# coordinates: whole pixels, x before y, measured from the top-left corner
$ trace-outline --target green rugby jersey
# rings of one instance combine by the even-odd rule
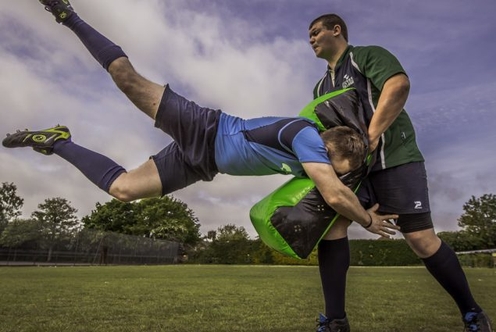
[[[368,125],[375,109],[384,83],[391,77],[399,73],[406,73],[395,56],[385,49],[378,46],[370,46],[356,47],[349,45],[339,60],[334,71],[329,68],[323,78],[319,80],[314,89],[314,99],[334,90],[353,87],[357,90],[365,109]],[[404,109],[397,118],[382,136],[377,151],[377,162],[372,170],[378,170],[418,161],[425,161],[417,145],[413,126],[409,117]]]

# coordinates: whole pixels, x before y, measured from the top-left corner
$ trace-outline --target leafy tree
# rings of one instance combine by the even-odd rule
[[[458,220],[459,221],[458,225],[464,228],[467,233],[479,239],[480,241],[481,247],[476,249],[483,249],[496,248],[496,196],[492,194],[485,194],[478,198],[472,197],[468,202],[464,204],[463,208],[465,212]]]
[[[260,238],[256,238],[258,239],[252,240],[253,253],[252,255],[253,263],[258,264],[271,264],[275,263],[275,261],[274,257],[276,253],[277,252],[273,249],[272,249],[263,243],[263,242]]]
[[[192,246],[199,242],[200,238],[199,229],[200,225],[192,210],[184,203],[170,196],[165,196],[161,198],[151,198],[129,203],[123,203],[115,199],[103,205],[97,202],[96,210],[93,210],[90,216],[84,217],[82,221],[85,227],[120,233],[174,241],[180,242]]]
[[[16,195],[17,187],[12,183],[3,182],[0,188],[0,233],[4,230],[8,222],[22,214],[20,210],[23,206],[24,200]]]
[[[247,232],[244,227],[238,227],[232,224],[228,224],[219,228],[218,227],[216,240],[222,242],[238,241],[243,240],[248,240],[249,237]]]
[[[476,235],[469,233],[464,230],[453,232],[439,232],[438,236],[451,247],[457,252],[475,250],[481,247],[481,240]]]
[[[104,204],[96,203],[96,209],[92,211],[90,215],[82,218],[82,222],[85,227],[98,230],[128,234],[132,234],[131,227],[136,224],[136,209],[140,207],[133,203],[127,203],[114,199]]]
[[[150,236],[154,238],[180,242],[189,246],[193,246],[200,241],[200,234],[199,230],[200,226],[198,219],[194,216],[194,212],[184,203],[170,196],[165,196],[162,198],[155,198],[142,200],[138,203],[141,205],[140,213],[141,213],[139,220],[145,228],[144,231],[148,231]]]
[[[251,263],[253,254],[252,241],[250,241],[247,231],[242,227],[238,227],[232,224],[228,224],[219,228],[216,233],[217,237],[213,240],[205,254],[213,263],[228,264],[242,264]]]
[[[75,214],[77,210],[71,206],[69,202],[65,199],[58,197],[56,198],[46,199],[44,203],[38,205],[39,210],[32,213],[32,218],[36,219],[40,224],[41,242],[41,246],[49,250],[47,261],[51,261],[52,253],[54,248],[58,243],[69,240],[76,231],[79,224],[78,220]]]
[[[15,219],[9,223],[2,234],[0,238],[0,244],[5,247],[16,248],[20,247],[29,242],[34,242],[39,239],[40,226],[38,221],[34,219]]]

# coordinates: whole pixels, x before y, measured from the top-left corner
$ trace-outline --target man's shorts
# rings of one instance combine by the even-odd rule
[[[217,127],[221,111],[201,107],[172,91],[167,84],[155,120],[155,127],[159,128],[172,137],[174,141],[159,153],[151,157],[156,164],[162,185],[162,194],[164,195],[188,186],[200,180],[211,181],[218,172],[215,160],[215,139],[217,131]]]
[[[363,181],[357,193],[357,195],[362,205],[367,209],[371,207],[376,203],[380,203],[378,212],[386,214],[398,214],[399,216],[397,223],[403,233],[408,233],[426,229],[433,228],[430,210],[427,179],[426,171],[424,162],[414,162],[370,173],[367,178]]]

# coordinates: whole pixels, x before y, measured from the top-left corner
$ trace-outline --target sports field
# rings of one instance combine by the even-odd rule
[[[129,331],[216,332],[220,331],[315,332],[315,320],[323,305],[317,267],[261,266],[219,266],[176,265],[162,266],[28,267],[0,267],[0,331],[52,331]],[[424,268],[364,268],[352,267],[349,274],[347,308],[353,332],[389,331],[406,332],[410,331],[449,332],[463,330],[455,304],[432,279]],[[466,269],[467,275],[476,298],[494,320],[496,316],[496,269]]]

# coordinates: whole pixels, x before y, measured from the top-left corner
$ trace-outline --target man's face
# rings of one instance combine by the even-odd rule
[[[309,29],[309,42],[315,53],[318,58],[326,59],[330,57],[335,51],[335,38],[333,30],[328,30],[321,22],[317,22]]]

